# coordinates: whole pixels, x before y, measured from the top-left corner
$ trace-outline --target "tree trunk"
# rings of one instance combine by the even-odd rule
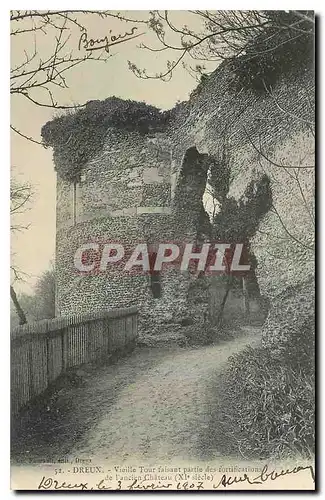
[[[242,280],[242,284],[244,303],[245,319],[248,320],[249,320],[250,316],[250,311],[249,296],[247,287],[247,283],[245,277],[243,277]]]
[[[232,278],[230,275],[227,282],[227,286],[225,294],[221,303],[219,313],[217,322],[218,326],[221,326],[224,310],[229,293],[232,283]]]
[[[22,325],[27,323],[27,319],[25,314],[19,303],[16,293],[13,287],[11,285],[10,288],[10,295],[15,307],[19,320],[19,325]]]

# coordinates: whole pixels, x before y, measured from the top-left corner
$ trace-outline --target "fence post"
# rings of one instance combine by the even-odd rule
[[[46,363],[47,381],[47,385],[51,384],[50,383],[50,357],[49,342],[49,338],[50,337],[46,336]]]
[[[34,383],[33,368],[32,349],[32,339],[30,338],[28,343],[27,352],[28,371],[29,383],[29,399],[32,399],[34,396]]]
[[[61,332],[61,344],[62,366],[62,370],[60,371],[64,372],[67,368],[67,332],[66,328],[63,328]]]
[[[88,363],[91,362],[92,356],[92,323],[90,320],[87,324],[87,343],[86,341],[87,349],[87,361]]]

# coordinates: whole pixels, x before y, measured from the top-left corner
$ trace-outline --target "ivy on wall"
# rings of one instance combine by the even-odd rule
[[[312,19],[300,20],[297,24],[297,18],[289,11],[268,11],[267,15],[273,24],[262,31],[260,35],[248,40],[242,55],[230,59],[231,68],[235,77],[231,88],[236,92],[243,88],[252,90],[259,95],[265,93],[267,88],[275,85],[281,76],[300,73],[305,69],[314,69],[314,26]]]
[[[270,179],[265,173],[257,180],[251,180],[246,188],[243,196],[237,201],[231,197],[224,199],[219,212],[215,216],[213,221],[214,233],[215,238],[220,241],[233,241],[242,242],[247,241],[254,236],[261,220],[270,209],[272,205],[272,192],[270,184]]]
[[[41,132],[44,144],[54,148],[54,159],[57,171],[61,178],[72,182],[78,180],[82,167],[102,149],[108,128],[113,127],[127,131],[137,131],[141,134],[147,134],[151,132],[164,130],[171,116],[170,112],[162,112],[157,108],[141,102],[120,99],[115,96],[102,101],[89,101],[85,107],[71,113],[58,117],[44,125]]]
[[[243,89],[250,90],[259,95],[266,93],[268,88],[274,86],[282,76],[287,76],[301,73],[305,70],[313,71],[315,62],[315,34],[313,18],[306,15],[304,19],[300,18],[298,22],[296,15],[289,11],[265,11],[265,16],[270,24],[262,29],[258,36],[252,36],[247,31],[247,41],[242,50],[234,56],[225,58],[216,71],[227,69],[233,77],[229,81],[229,90],[235,94]],[[190,101],[198,97],[205,88],[210,78],[209,74],[202,74],[198,85],[190,95]]]

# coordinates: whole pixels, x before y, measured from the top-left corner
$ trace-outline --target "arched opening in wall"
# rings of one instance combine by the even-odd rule
[[[199,214],[202,206],[202,198],[204,193],[207,180],[207,173],[210,167],[212,160],[207,154],[201,154],[195,146],[188,149],[187,150],[183,158],[174,197],[174,202],[175,208],[181,211],[193,211]]]
[[[260,174],[257,178],[253,178],[247,185],[243,194],[239,199],[229,196],[223,197],[220,204],[220,208],[213,218],[213,238],[217,241],[226,242],[232,244],[242,244],[242,252],[239,264],[244,265],[250,264],[250,269],[241,275],[235,275],[230,272],[223,276],[217,276],[211,280],[210,293],[210,312],[212,321],[219,325],[229,325],[233,323],[259,324],[263,322],[267,313],[260,292],[256,271],[258,264],[257,259],[251,248],[251,241],[254,237],[263,218],[272,207],[272,191],[269,177],[265,174]]]
[[[215,161],[213,157],[205,153],[200,153],[195,146],[187,149],[182,160],[180,171],[178,178],[173,200],[173,210],[178,215],[180,220],[184,227],[184,231],[195,233],[197,238],[205,237],[210,234],[210,223],[208,214],[205,210],[203,202],[203,197],[206,189],[207,179],[207,174],[212,164]]]
[[[217,155],[212,158],[213,159],[208,170],[205,191],[203,197],[203,201],[204,207],[208,214],[212,222],[221,208],[221,206],[225,199],[229,191],[231,174],[230,163],[227,140],[223,139],[222,145]]]
[[[162,294],[161,277],[160,271],[154,270],[154,267],[156,259],[157,253],[155,252],[149,252],[149,262],[150,268],[149,281],[149,285],[153,298],[160,298]]]

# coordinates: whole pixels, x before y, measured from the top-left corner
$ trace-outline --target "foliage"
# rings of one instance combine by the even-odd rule
[[[47,319],[55,317],[55,271],[53,267],[52,269],[45,271],[39,278],[35,286],[35,295],[37,300],[39,304],[40,314],[44,317],[39,319],[47,318]]]
[[[26,315],[27,321],[30,322],[46,319],[50,319],[55,317],[55,270],[53,268],[44,272],[38,279],[35,286],[35,290],[33,296],[22,292],[19,296],[19,302]],[[14,326],[18,325],[17,311],[11,311],[11,325]]]
[[[241,242],[249,240],[255,233],[262,218],[272,206],[272,194],[269,177],[265,174],[257,180],[251,180],[247,187],[243,196],[238,202],[233,198],[225,198],[221,206],[220,210],[215,216],[213,222],[214,230],[217,238],[221,241],[228,241],[228,240]]]
[[[295,287],[290,287],[273,302],[267,320],[264,325],[262,346],[256,349],[248,348],[240,354],[230,358],[229,366],[223,376],[218,403],[221,413],[216,416],[218,425],[225,426],[224,432],[228,439],[228,453],[238,449],[247,458],[278,458],[298,454],[308,457],[314,453],[314,418],[315,352],[314,329],[315,325],[314,310],[314,281],[310,280]],[[223,424],[223,415],[227,415],[227,422]]]
[[[297,19],[295,13],[280,11],[268,11],[266,14],[270,21],[270,25],[265,27],[262,33],[249,40],[245,46],[244,55],[231,58],[231,67],[236,77],[232,87],[235,91],[239,91],[242,87],[252,89],[258,93],[264,93],[269,87],[273,87],[281,76],[292,74],[300,72],[305,68],[312,68],[314,64],[314,27],[310,20],[300,20],[298,33],[296,23]]]
[[[303,367],[299,369],[294,369],[282,360],[274,360],[270,349],[263,347],[256,349],[248,347],[244,352],[231,358],[229,368],[222,378],[222,386],[218,399],[219,412],[213,425],[218,428],[217,441],[220,434],[222,441],[216,444],[221,452],[229,454],[240,452],[245,459],[262,459],[294,457],[300,456],[309,457],[314,453],[314,430],[315,426],[314,417],[314,378],[313,373],[305,373]]]
[[[314,371],[315,341],[314,335],[315,325],[315,284],[313,278],[294,287],[289,287],[280,294],[272,301],[272,305],[267,319],[263,327],[263,345],[270,350],[273,359],[280,359],[295,369],[301,369],[306,373],[311,373]]]
[[[272,194],[269,177],[265,174],[256,179],[252,179],[247,186],[243,195],[238,201],[234,198],[225,196],[227,187],[229,184],[229,175],[226,168],[222,168],[221,173],[224,177],[218,186],[218,171],[214,172],[212,191],[213,196],[218,196],[220,210],[214,215],[212,223],[212,237],[217,241],[230,241],[234,243],[238,242],[244,244],[242,257],[242,263],[249,263],[251,267],[249,271],[246,275],[247,289],[251,297],[256,296],[260,294],[255,272],[257,265],[257,261],[251,249],[250,240],[255,234],[262,219],[272,206]],[[224,292],[224,299],[218,303],[219,310],[217,322],[221,325],[221,321],[224,313],[224,309],[230,290],[236,287],[237,280],[227,278],[227,283]],[[233,248],[225,252],[225,257],[228,264],[232,261]],[[216,284],[211,283],[211,294],[215,295],[215,289]],[[216,315],[214,310],[210,315],[211,318]]]
[[[224,202],[229,191],[230,185],[231,169],[229,164],[228,151],[229,148],[225,140],[221,149],[218,154],[214,156],[214,160],[210,167],[208,172],[207,183],[207,189],[209,193],[219,204]],[[216,216],[214,212],[213,217]]]
[[[210,76],[206,74],[202,74],[201,73],[200,78],[198,85],[191,91],[189,98],[190,96],[190,100],[192,100],[199,96],[204,88],[207,81],[209,77]]]
[[[169,118],[168,112],[163,113],[157,108],[141,102],[120,99],[116,97],[111,97],[103,101],[91,101],[83,108],[73,113],[58,117],[44,125],[41,132],[45,146],[53,146],[56,168],[60,176],[64,179],[71,181],[77,180],[82,166],[99,152],[103,146],[108,127],[113,127],[127,131],[137,130],[141,134],[147,134],[154,130],[162,130]]]
[[[20,232],[28,228],[28,225],[23,225],[19,219],[20,215],[27,211],[29,208],[33,193],[30,184],[26,182],[20,182],[16,179],[12,178],[10,184],[10,232],[15,233]],[[23,309],[20,304],[14,287],[14,283],[23,279],[24,273],[13,263],[13,254],[12,256],[10,268],[11,272],[11,277],[10,294],[11,300],[15,308],[19,320],[19,324],[25,324],[27,320]]]

